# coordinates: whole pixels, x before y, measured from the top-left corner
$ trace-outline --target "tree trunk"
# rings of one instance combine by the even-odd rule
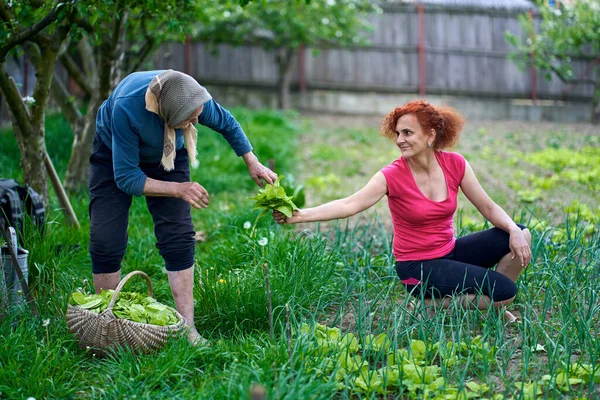
[[[35,66],[36,80],[33,96],[35,101],[31,107],[24,105],[19,91],[14,82],[2,68],[0,68],[0,86],[6,98],[8,105],[15,137],[21,154],[21,164],[25,181],[30,186],[41,196],[46,208],[48,204],[47,173],[44,162],[46,150],[45,139],[45,112],[58,52],[55,46],[47,45],[40,49],[32,44],[27,44],[26,48],[28,49]]]
[[[78,49],[82,58],[86,80],[91,90],[88,94],[90,98],[86,115],[79,120],[78,124],[72,125],[74,133],[74,141],[65,179],[65,188],[69,191],[76,191],[85,186],[87,182],[89,171],[89,160],[92,150],[92,143],[96,128],[96,115],[101,104],[109,95],[113,88],[120,80],[124,56],[123,49],[125,34],[125,27],[129,14],[128,10],[124,9],[119,14],[120,18],[115,18],[111,32],[111,38],[106,40],[99,50],[100,54],[96,56],[85,35],[78,43]]]
[[[98,95],[94,95],[88,105],[88,110],[86,114],[82,119],[82,123],[78,125],[78,131],[74,133],[74,138],[71,155],[67,169],[65,180],[65,189],[71,192],[79,190],[86,185],[89,172],[89,158],[91,154],[93,138],[96,130],[96,114],[103,100]]]
[[[86,84],[85,92],[90,98],[86,114],[82,115],[77,109],[73,102],[64,102],[59,99],[69,96],[63,86],[58,84],[58,80],[55,76],[56,84],[53,88],[53,93],[58,103],[69,121],[73,131],[73,137],[72,149],[65,177],[65,189],[70,192],[77,191],[86,185],[89,171],[89,156],[91,155],[93,136],[95,132],[95,117],[102,100],[98,88],[99,77],[93,49],[88,42],[87,37],[83,36],[77,44],[80,56],[83,62],[83,72],[73,62],[69,69],[70,73],[77,77],[76,81],[85,80]],[[60,59],[69,63],[69,58],[65,56]],[[78,114],[76,118],[68,117],[74,113]]]
[[[290,105],[290,89],[292,66],[292,59],[295,53],[295,49],[287,48],[281,48],[277,50],[276,57],[278,68],[278,105],[280,109],[288,109]]]
[[[11,118],[14,133],[21,155],[21,160],[20,164],[23,171],[24,181],[36,191],[42,198],[46,210],[48,206],[47,173],[45,167],[44,160],[46,151],[45,138],[45,131],[42,127],[32,125],[28,128],[23,126],[17,120],[9,106],[9,114]]]

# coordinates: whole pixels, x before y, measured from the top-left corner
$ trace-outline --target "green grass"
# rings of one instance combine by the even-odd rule
[[[305,225],[296,230],[276,225],[267,217],[254,224],[257,214],[248,198],[258,190],[243,165],[219,134],[204,129],[199,132],[199,167],[192,175],[212,195],[210,208],[192,213],[195,227],[206,232],[207,240],[196,247],[196,326],[213,344],[207,348],[191,348],[185,340],[174,340],[156,354],[136,355],[125,349],[101,359],[80,348],[66,328],[64,317],[68,295],[78,287],[91,291],[91,269],[87,248],[88,239],[87,193],[79,193],[69,197],[83,227],[78,232],[66,226],[53,196],[46,235],[27,234],[23,244],[29,251],[30,280],[41,316],[35,319],[26,308],[11,310],[0,322],[0,398],[232,398],[248,398],[252,385],[259,384],[266,388],[269,398],[285,399],[334,398],[424,398],[407,372],[402,377],[403,394],[398,388],[385,395],[373,390],[355,391],[357,374],[348,373],[336,382],[341,366],[332,367],[340,350],[324,351],[323,343],[299,332],[301,325],[329,324],[354,335],[364,348],[359,354],[368,364],[369,374],[389,364],[386,351],[364,345],[367,335],[386,333],[393,348],[410,348],[420,339],[427,345],[419,361],[426,365],[437,365],[444,384],[435,390],[438,395],[462,388],[471,381],[491,388],[483,397],[499,394],[517,399],[599,397],[600,371],[596,382],[575,368],[577,362],[589,365],[592,372],[600,369],[600,234],[587,228],[589,216],[578,220],[553,205],[533,217],[526,209],[519,219],[532,226],[541,221],[532,231],[534,260],[518,282],[519,294],[513,307],[521,315],[522,324],[505,326],[495,311],[466,311],[458,305],[427,320],[408,310],[408,298],[394,271],[389,220],[371,212],[338,223]],[[349,142],[332,154],[334,131],[323,141],[313,135],[311,123],[291,114],[234,110],[249,136],[261,161],[272,159],[279,174],[313,178],[314,185],[322,185],[323,197],[344,196],[351,190],[350,177],[369,180],[360,156],[383,163],[394,155],[384,141],[372,141],[373,130],[335,130]],[[142,269],[150,275],[158,301],[173,305],[162,260],[155,248],[152,222],[142,199],[135,199],[130,216],[129,245],[122,272]],[[64,120],[54,115],[47,121],[48,149],[60,174],[64,174],[72,137]],[[10,131],[0,133],[0,176],[20,178],[18,150]],[[459,213],[456,231],[465,234],[482,227],[481,220],[467,210]],[[276,339],[270,339],[263,265],[268,264]],[[464,343],[455,358],[434,351],[433,344]],[[314,161],[297,152],[301,139],[320,148]],[[477,165],[487,145],[482,139],[479,149],[468,149]],[[308,187],[307,206],[316,205],[318,186]],[[527,149],[534,153],[561,142],[551,140],[552,132],[539,148]],[[146,291],[142,280],[132,280],[129,290]],[[567,389],[565,378],[582,379]],[[328,173],[338,178],[338,183],[327,182]],[[286,305],[289,311],[290,343],[288,338]],[[480,177],[485,188],[495,184]],[[591,146],[592,138],[579,146]],[[265,247],[258,242],[267,238]],[[479,340],[487,345],[482,351]]]

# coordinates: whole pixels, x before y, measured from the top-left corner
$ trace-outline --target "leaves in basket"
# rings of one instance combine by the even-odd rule
[[[287,196],[284,188],[280,185],[280,181],[284,178],[280,175],[273,184],[266,184],[264,188],[259,190],[258,195],[249,198],[255,201],[254,209],[260,209],[265,210],[257,217],[257,221],[265,215],[271,210],[278,210],[289,218],[292,216],[293,210],[299,210],[292,200],[294,196]]]
[[[126,319],[136,322],[144,323],[161,326],[176,324],[178,321],[176,314],[167,306],[158,302],[153,298],[149,296],[135,292],[121,292],[117,300],[113,309],[113,313],[117,318]],[[107,309],[108,305],[115,290],[104,290],[99,294],[86,295],[80,292],[74,292],[70,297],[69,304],[77,306],[96,313],[100,313]]]

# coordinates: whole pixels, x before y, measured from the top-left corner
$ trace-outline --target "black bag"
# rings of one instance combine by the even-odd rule
[[[6,228],[10,226],[14,227],[18,233],[23,233],[23,229],[24,213],[26,212],[31,218],[35,227],[39,229],[43,229],[45,218],[45,212],[42,200],[38,193],[30,187],[26,185],[22,186],[16,181],[12,179],[0,179],[0,223]]]

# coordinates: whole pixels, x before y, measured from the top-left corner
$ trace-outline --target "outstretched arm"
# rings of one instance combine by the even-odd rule
[[[377,172],[363,188],[350,196],[342,199],[335,200],[325,204],[316,207],[303,209],[294,211],[292,218],[287,218],[282,214],[276,211],[273,214],[275,220],[279,223],[294,223],[307,222],[326,221],[350,217],[367,209],[376,204],[387,192],[387,184],[384,176],[382,172]]]
[[[510,245],[512,256],[520,259],[523,266],[527,265],[531,259],[531,250],[521,230],[502,208],[495,203],[486,193],[478,181],[468,161],[465,168],[465,173],[460,186],[465,195],[484,217],[496,227],[501,229],[510,234]]]

